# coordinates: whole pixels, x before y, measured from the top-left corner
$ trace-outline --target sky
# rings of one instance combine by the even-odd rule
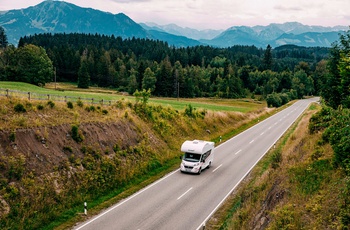
[[[208,29],[227,29],[233,26],[244,26],[267,25],[271,23],[298,22],[307,25],[336,26],[337,25],[350,26],[350,0],[244,0],[64,0],[67,2],[72,3],[81,7],[88,7],[115,14],[120,13],[124,13],[133,20],[138,23],[154,22],[160,25],[164,25],[173,23],[179,26],[193,28],[201,30]],[[0,11],[5,11],[13,9],[21,9],[36,5],[44,0],[0,0]]]

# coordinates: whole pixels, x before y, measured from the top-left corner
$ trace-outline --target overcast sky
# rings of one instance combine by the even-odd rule
[[[271,23],[298,22],[308,25],[312,25],[333,26],[337,25],[350,26],[350,0],[66,0],[66,1],[82,7],[88,7],[115,14],[120,13],[124,13],[137,23],[146,22],[153,22],[162,25],[174,23],[180,26],[201,29],[226,29],[232,26],[247,25],[245,26],[263,25],[267,25]],[[38,4],[44,0],[0,0],[0,11],[25,8]]]

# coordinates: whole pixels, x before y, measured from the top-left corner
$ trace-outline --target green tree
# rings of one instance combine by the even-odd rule
[[[15,58],[14,63],[12,63],[16,73],[16,79],[8,79],[11,80],[16,80],[26,82],[37,85],[43,85],[48,82],[52,81],[54,75],[52,62],[46,53],[46,51],[41,47],[36,46],[31,44],[23,47],[18,48],[15,52]]]
[[[90,77],[89,72],[88,61],[84,55],[81,59],[81,64],[78,73],[78,87],[81,88],[89,88],[90,84]]]
[[[136,70],[132,68],[130,71],[130,74],[128,82],[127,89],[128,93],[130,94],[134,93],[137,89],[138,85],[137,80],[137,74],[138,74]]]
[[[136,102],[137,104],[140,100],[142,104],[144,106],[146,106],[151,95],[151,93],[150,89],[146,90],[144,89],[141,91],[136,90],[133,95],[134,96],[136,97]]]
[[[266,70],[271,70],[272,68],[272,64],[273,60],[272,55],[272,47],[268,44],[264,54],[263,63],[263,69]]]
[[[344,65],[340,63],[342,58],[345,64],[344,59],[345,57],[349,56],[350,52],[350,31],[347,31],[347,33],[340,36],[340,41],[334,44],[330,52],[330,56],[328,60],[328,64],[327,67],[328,71],[325,75],[321,77],[320,81],[322,82],[321,90],[321,94],[326,104],[330,106],[335,109],[339,107],[342,103],[346,102],[347,93],[350,90],[343,87],[341,81],[348,81],[343,78],[347,76],[347,71]],[[341,71],[343,71],[341,76]],[[347,84],[345,82],[344,86]]]
[[[172,67],[171,62],[170,62],[168,57],[166,57],[160,64],[160,68],[158,72],[156,73],[157,79],[155,93],[156,95],[168,97],[172,97],[176,94],[174,94],[175,90],[174,85],[174,81],[172,73]]]
[[[341,100],[342,98],[341,104],[346,108],[350,108],[350,53],[346,54],[342,53],[344,54],[341,54],[341,58],[338,66],[341,79],[340,84]]]
[[[143,76],[144,76],[142,80],[142,89],[148,90],[148,89],[152,92],[154,91],[156,86],[156,82],[157,80],[155,75],[153,71],[148,67],[147,67],[145,71]]]
[[[8,44],[7,36],[3,27],[0,26],[0,48],[6,48]]]

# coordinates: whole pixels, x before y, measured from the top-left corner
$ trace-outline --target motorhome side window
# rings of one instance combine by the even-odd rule
[[[206,158],[210,156],[211,152],[211,150],[208,151],[203,154],[203,156],[202,160],[206,160]]]

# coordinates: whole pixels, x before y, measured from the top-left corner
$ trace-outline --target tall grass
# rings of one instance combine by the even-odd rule
[[[328,145],[319,146],[321,133],[310,135],[308,131],[308,121],[313,113],[319,110],[319,106],[312,105],[303,117],[296,123],[290,129],[277,144],[277,148],[270,151],[257,165],[231,198],[207,224],[206,229],[254,229],[258,228],[277,229],[343,229],[341,211],[343,201],[342,194],[346,186],[339,170],[335,170],[331,165],[332,151]],[[313,156],[317,149],[318,157]]]

